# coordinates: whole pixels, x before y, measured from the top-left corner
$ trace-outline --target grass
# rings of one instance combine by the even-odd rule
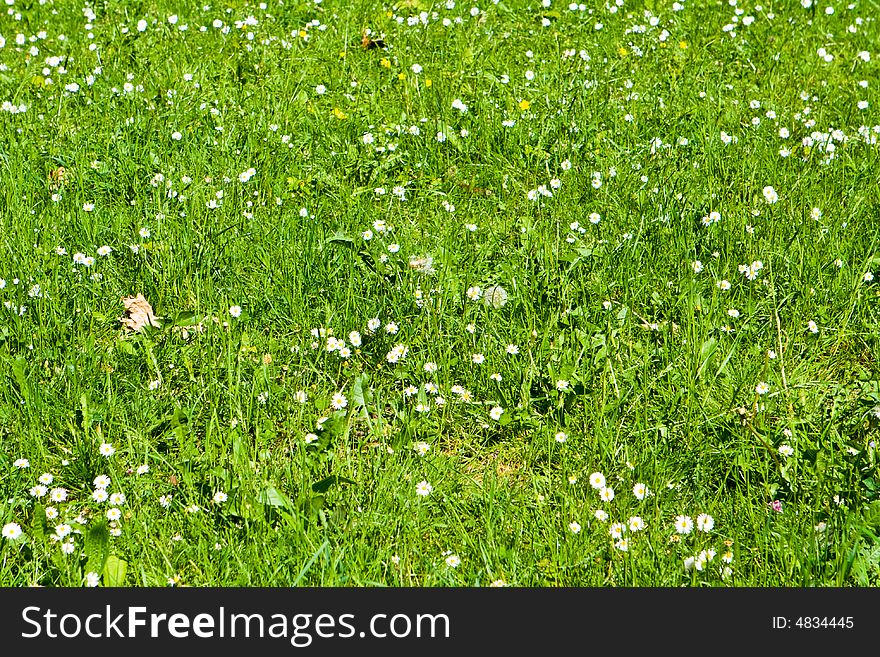
[[[0,454],[0,581],[3,585],[438,586],[872,586],[880,584],[878,473],[878,234],[876,46],[880,37],[869,3],[804,8],[798,3],[697,3],[626,2],[620,9],[571,10],[561,2],[458,3],[270,2],[266,7],[230,0],[203,9],[156,2],[107,2],[89,12],[67,2],[15,3],[0,20],[0,101],[7,101],[0,133],[0,289],[0,430],[4,448]],[[143,294],[160,320],[137,331],[125,330],[122,298]],[[94,495],[99,474],[124,501]],[[605,495],[590,483],[595,473],[606,481]],[[608,531],[623,522],[622,543]]]

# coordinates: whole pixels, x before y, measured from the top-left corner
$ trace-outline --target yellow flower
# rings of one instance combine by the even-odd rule
[[[386,68],[390,68],[391,67],[391,63],[389,59],[385,58],[384,58],[380,61],[380,65]]]
[[[338,107],[337,107],[333,109],[333,114],[337,119],[342,120],[346,119],[347,115],[341,111]]]
[[[688,47],[688,43],[685,41],[683,40],[678,43],[680,49],[685,49]]]
[[[430,87],[432,86],[432,82],[431,79],[425,79],[425,85],[426,87]]]
[[[300,30],[299,32],[299,36],[302,38],[304,38],[307,36],[307,32],[304,30]]]
[[[618,48],[618,53],[621,57],[625,57],[628,55],[628,51],[622,46]]]
[[[404,80],[406,79],[406,75],[404,72],[400,72],[397,76],[398,79],[400,80]]]
[[[529,109],[530,107],[530,102],[524,99],[519,102],[519,108],[524,111]]]

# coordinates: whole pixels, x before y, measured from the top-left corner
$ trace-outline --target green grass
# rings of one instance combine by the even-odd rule
[[[878,314],[880,275],[876,25],[873,2],[805,9],[793,2],[744,3],[739,17],[728,3],[625,2],[619,10],[570,11],[562,1],[474,3],[268,2],[268,9],[233,0],[187,9],[169,2],[107,1],[90,17],[72,2],[17,3],[0,20],[0,102],[8,101],[0,130],[0,377],[0,525],[0,585],[80,586],[95,572],[103,585],[338,586],[799,586],[880,585]],[[162,325],[135,332],[124,330],[122,297],[144,294]],[[31,493],[43,472],[68,493],[64,502]],[[125,493],[122,505],[92,499],[98,475],[110,476],[109,493]],[[710,531],[676,532],[677,517],[711,515]],[[645,529],[624,532],[627,550],[608,534],[611,525],[641,518]],[[604,502],[589,481],[601,472],[615,497]],[[326,347],[330,336],[346,341],[347,357]],[[408,350],[395,364],[386,357],[397,344]],[[762,262],[752,281],[738,267]],[[365,30],[385,47],[362,47]],[[638,482],[651,492],[640,501],[632,492]]]

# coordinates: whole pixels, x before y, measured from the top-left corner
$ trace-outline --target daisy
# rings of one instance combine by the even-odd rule
[[[22,534],[22,529],[19,524],[14,522],[9,523],[5,524],[0,532],[5,539],[10,540],[15,540],[19,538]]]
[[[698,531],[709,532],[713,529],[714,525],[714,520],[712,516],[707,514],[699,514],[696,519],[696,527]]]
[[[675,524],[675,528],[678,534],[689,534],[693,529],[694,524],[692,519],[688,516],[684,515],[680,515],[676,517]]]
[[[63,488],[53,488],[50,493],[50,497],[51,501],[56,502],[62,502],[66,500],[68,495],[67,490]]]
[[[592,487],[598,490],[604,488],[606,484],[606,480],[603,474],[598,472],[593,472],[590,476],[589,480]]]
[[[772,186],[767,186],[763,188],[762,192],[766,202],[769,204],[777,203],[778,199],[778,194]]]
[[[428,496],[432,492],[433,488],[431,484],[424,480],[416,484],[416,494],[419,496]]]

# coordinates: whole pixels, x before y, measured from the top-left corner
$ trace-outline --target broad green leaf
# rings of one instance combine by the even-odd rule
[[[103,571],[104,566],[109,554],[109,538],[110,538],[108,526],[105,520],[101,519],[88,527],[84,533],[84,551],[87,561],[85,568],[86,572],[94,572],[99,573]]]
[[[176,314],[172,320],[174,325],[179,326],[193,326],[198,324],[201,320],[202,316],[192,311],[187,311]]]
[[[293,509],[293,506],[290,500],[282,493],[272,486],[269,486],[259,493],[258,499],[262,504],[278,508]]]
[[[354,406],[363,407],[371,400],[371,394],[369,388],[369,375],[364,373],[355,378],[352,388],[352,401]]]
[[[105,587],[119,587],[124,586],[124,582],[127,570],[127,562],[112,554],[107,557],[103,571],[103,582]]]
[[[325,244],[340,244],[346,246],[353,247],[355,243],[353,239],[338,229],[334,234],[326,240]]]
[[[312,490],[318,493],[324,493],[330,489],[335,484],[346,483],[351,484],[355,483],[353,480],[336,475],[330,475],[329,477],[317,482],[312,485]]]

